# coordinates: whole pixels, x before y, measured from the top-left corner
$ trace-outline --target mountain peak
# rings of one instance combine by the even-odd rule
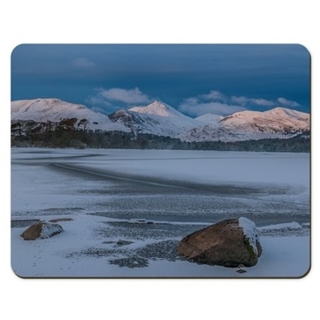
[[[275,114],[282,115],[287,115],[289,114],[291,110],[286,108],[280,107],[275,107],[275,108],[268,110],[263,113],[268,114],[272,114],[277,115]]]
[[[149,106],[157,106],[163,108],[167,108],[168,106],[164,103],[160,101],[156,100],[155,101],[148,105]]]
[[[289,117],[302,120],[309,120],[310,117],[308,113],[306,113],[291,109],[281,107],[277,107],[264,112],[263,113],[271,116],[276,116]]]
[[[150,114],[165,117],[172,117],[172,116],[177,114],[178,112],[173,108],[162,102],[156,100],[150,104],[146,106],[140,107],[134,107],[130,109],[129,110],[129,111],[141,113]]]

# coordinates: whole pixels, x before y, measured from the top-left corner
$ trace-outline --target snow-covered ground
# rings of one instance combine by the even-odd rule
[[[309,189],[310,169],[309,154],[226,152],[132,150],[99,150],[43,149],[27,148],[23,149],[12,149],[11,179],[12,183],[12,267],[15,273],[23,277],[240,277],[300,277],[306,274],[310,265],[310,237],[309,226],[310,218]],[[175,246],[187,234],[223,219],[241,216],[249,218],[255,222],[258,228],[263,252],[257,265],[246,269],[247,273],[239,274],[235,269],[216,266],[199,265],[185,260],[176,255]],[[47,220],[58,219],[65,232],[51,238],[25,241],[19,236],[31,220]],[[64,222],[63,218],[72,218]]]

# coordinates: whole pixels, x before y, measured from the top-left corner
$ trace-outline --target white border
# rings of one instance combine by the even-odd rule
[[[275,318],[284,319],[312,318],[316,307],[316,297],[314,289],[319,278],[319,262],[315,247],[319,243],[316,193],[314,189],[317,171],[315,164],[318,152],[316,144],[317,129],[315,125],[319,106],[318,74],[319,42],[316,33],[319,26],[318,11],[314,1],[250,1],[246,0],[213,2],[207,1],[126,1],[120,0],[111,2],[97,1],[26,1],[11,0],[1,5],[0,29],[2,42],[0,53],[1,113],[1,155],[0,159],[1,193],[4,205],[1,210],[0,239],[1,246],[0,285],[2,304],[0,313],[26,319],[36,316],[49,318],[84,317],[97,318],[114,316],[144,319],[177,317],[182,318],[221,317],[242,319],[250,316],[264,319]],[[299,43],[305,45],[312,55],[312,141],[312,187],[313,193],[312,214],[312,270],[308,276],[300,280],[114,280],[24,280],[16,277],[10,269],[10,126],[10,54],[15,46],[22,43],[43,43]]]

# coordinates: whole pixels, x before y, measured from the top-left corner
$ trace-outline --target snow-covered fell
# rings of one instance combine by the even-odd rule
[[[310,133],[310,114],[284,108],[275,108],[264,112],[252,111],[240,111],[225,117],[212,114],[206,114],[196,118],[191,118],[162,102],[156,101],[146,106],[134,107],[128,110],[119,110],[108,116],[94,111],[82,105],[70,103],[57,99],[36,99],[32,100],[21,100],[11,102],[11,121],[26,120],[32,120],[36,122],[58,122],[64,119],[76,118],[75,126],[91,130],[133,132],[134,134],[143,133],[179,138],[184,141],[235,141],[254,140],[270,138],[290,138],[302,134],[308,137]],[[84,126],[83,119],[87,120]]]
[[[242,129],[244,128],[250,131],[256,131],[257,127],[273,132],[299,130],[308,130],[310,126],[310,118],[308,114],[284,108],[279,108],[279,107],[264,112],[252,111],[245,111],[237,112],[220,120],[220,123],[229,128],[238,129]]]
[[[48,99],[20,100],[11,102],[11,120],[32,120],[36,122],[45,122],[49,121],[54,122],[58,122],[63,119],[71,118],[75,118],[79,121],[85,118],[88,122],[86,129],[110,131],[116,130],[123,131],[129,131],[127,128],[120,124],[113,123],[107,116],[97,112],[95,112],[85,106],[71,103],[57,99],[52,98]]]
[[[128,110],[119,110],[108,116],[113,122],[123,124],[129,128],[135,133],[144,133],[174,137],[185,132],[190,129],[200,124],[194,119],[184,115],[175,109],[159,101],[156,101],[145,107],[134,107]]]
[[[184,134],[178,136],[183,140],[188,141],[241,141],[253,139],[255,140],[269,138],[290,138],[302,133],[310,131],[310,115],[306,113],[284,108],[275,108],[264,112],[252,111],[241,111],[222,118],[218,122],[210,123],[193,128]]]

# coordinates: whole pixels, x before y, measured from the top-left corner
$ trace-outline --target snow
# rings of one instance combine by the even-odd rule
[[[249,242],[253,249],[256,255],[257,253],[258,255],[257,242],[259,239],[258,232],[256,226],[254,222],[244,217],[241,217],[237,220],[239,221],[239,225],[242,229],[245,236],[249,241]]]
[[[205,210],[201,209],[202,197],[187,194],[187,198],[199,201],[196,213],[181,215],[161,211],[152,207],[154,199],[161,198],[164,204],[170,202],[172,197],[174,206],[185,205],[186,198],[179,194],[171,196],[175,183],[186,183],[193,182],[210,186],[215,183],[238,186],[265,187],[280,188],[284,185],[287,192],[282,194],[245,195],[239,196],[225,195],[220,197],[207,196],[217,202],[219,197],[224,206],[233,201],[241,201],[247,206],[258,209],[258,203],[262,203],[261,215],[268,209],[266,203],[281,203],[291,205],[292,199],[307,208],[309,200],[309,154],[263,154],[257,153],[136,150],[90,150],[19,148],[12,149],[12,220],[21,223],[25,220],[33,219],[46,220],[58,219],[65,232],[50,238],[25,241],[19,236],[26,228],[18,225],[11,228],[12,270],[21,277],[212,277],[248,278],[253,277],[302,277],[308,272],[310,265],[310,236],[305,226],[309,216],[307,209],[300,214],[306,218],[301,223],[293,221],[289,213],[283,213],[286,223],[264,220],[262,215],[253,216],[261,222],[258,231],[263,252],[256,266],[246,269],[246,273],[240,274],[231,268],[201,265],[183,260],[158,257],[154,250],[165,253],[167,243],[177,243],[189,229],[198,230],[212,224]],[[168,190],[163,194],[131,194],[139,191],[142,177],[152,182],[146,190],[159,186],[160,190]],[[125,217],[128,212],[141,208],[146,211],[155,210],[156,214],[150,218],[143,217],[143,211]],[[242,213],[241,224],[250,238],[250,221]],[[116,262],[130,258],[137,267],[119,266]],[[115,202],[130,205],[122,210],[120,206],[114,215],[111,207]],[[117,191],[138,180],[137,189],[124,189],[122,196]],[[139,266],[140,257],[148,266]],[[141,256],[149,245],[154,248]],[[113,172],[114,178],[109,179],[108,172]],[[162,182],[158,178],[167,181],[168,187]],[[190,192],[186,189],[181,188],[181,192]],[[217,219],[225,218],[222,213]],[[65,222],[63,218],[73,218]],[[280,235],[277,231],[284,230]]]
[[[43,239],[49,238],[55,235],[56,234],[60,233],[64,230],[63,229],[60,225],[55,223],[46,222],[42,224],[42,229],[40,234],[40,238]]]

